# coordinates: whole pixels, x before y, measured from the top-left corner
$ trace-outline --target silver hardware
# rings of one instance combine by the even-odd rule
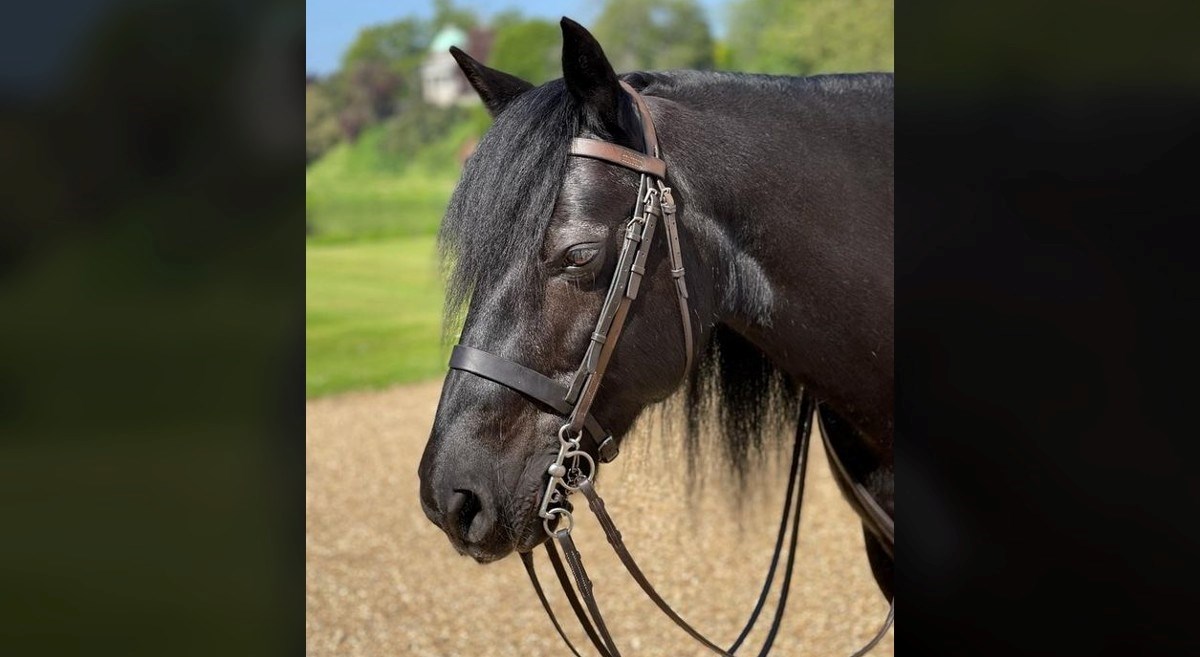
[[[568,471],[566,476],[562,478],[562,483],[564,487],[573,492],[579,489],[579,486],[583,483],[590,480],[596,468],[594,460],[590,455],[583,451],[573,451],[567,453],[565,456],[572,459],[573,465]],[[580,459],[586,461],[588,466],[586,473],[578,467]]]
[[[566,446],[570,445],[574,445],[575,449],[578,449],[580,439],[582,438],[582,429],[577,432],[574,438],[568,438],[566,434],[570,427],[570,424],[563,424],[558,431],[558,437],[560,441],[560,445]]]
[[[557,530],[557,532],[569,534],[573,528],[574,522],[572,514],[566,508],[556,508],[549,511],[549,514],[544,517],[543,526],[548,535],[555,536],[556,532],[550,524],[556,514],[564,517],[568,520],[568,526],[564,529]]]
[[[674,213],[676,208],[675,204],[673,200],[672,191],[671,187],[663,187],[660,194],[661,198],[660,204],[664,212],[668,214]]]
[[[567,493],[575,491],[586,481],[590,481],[596,470],[595,462],[591,456],[580,449],[580,441],[582,437],[582,429],[576,432],[574,436],[570,436],[570,423],[561,426],[558,432],[560,444],[555,460],[549,465],[547,471],[549,478],[539,510],[539,516],[543,518],[543,524],[548,534],[553,535],[554,531],[550,529],[549,521],[556,515],[566,514],[570,518],[569,512],[562,508],[550,508],[551,504],[558,503],[565,500]]]
[[[619,452],[619,449],[613,436],[610,435],[601,443],[598,449],[601,462],[610,462],[615,459]]]

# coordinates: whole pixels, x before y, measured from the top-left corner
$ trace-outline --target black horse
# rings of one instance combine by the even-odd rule
[[[688,439],[704,429],[719,432],[729,464],[742,473],[773,415],[795,413],[802,390],[819,398],[823,425],[850,476],[894,519],[893,408],[893,75],[887,74],[830,75],[805,78],[689,71],[616,75],[599,45],[581,26],[563,18],[563,79],[537,86],[484,66],[454,48],[452,53],[496,120],[465,167],[441,228],[440,241],[449,271],[447,317],[465,317],[460,340],[566,383],[578,367],[615,268],[616,253],[638,192],[638,174],[603,161],[567,156],[572,137],[589,136],[642,150],[643,135],[632,100],[618,85],[621,78],[644,96],[655,123],[671,186],[675,189],[698,361],[688,375],[667,249],[659,243],[651,251],[642,288],[592,408],[619,440],[647,407],[680,393],[688,411]],[[454,369],[448,374],[420,470],[422,507],[459,551],[483,562],[531,549],[546,539],[538,509],[563,417],[506,387]],[[885,596],[891,600],[893,560],[875,533],[865,530],[870,565]]]

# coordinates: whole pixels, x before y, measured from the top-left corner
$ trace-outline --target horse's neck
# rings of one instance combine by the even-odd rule
[[[694,109],[683,99],[665,104],[666,116],[660,122],[664,153],[671,161],[675,182],[688,206],[683,219],[707,270],[714,272],[714,318],[746,336],[794,378],[807,385],[863,433],[890,446],[894,395],[892,114],[890,92],[882,99],[877,88],[830,93],[814,89],[811,94],[762,91],[748,102],[726,103],[719,109]],[[735,116],[730,107],[744,108]]]

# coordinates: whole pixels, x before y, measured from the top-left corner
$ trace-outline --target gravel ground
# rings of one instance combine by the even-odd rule
[[[306,643],[308,655],[569,655],[550,626],[515,555],[487,566],[458,555],[420,510],[416,471],[438,400],[440,381],[326,398],[307,402],[306,571]],[[755,600],[771,554],[786,477],[785,464],[772,457],[756,487],[739,504],[729,499],[730,486],[719,470],[702,470],[703,485],[689,493],[676,440],[646,434],[634,436],[618,460],[603,469],[598,486],[631,551],[664,597],[687,619],[721,644],[734,639]],[[888,609],[871,576],[857,519],[836,490],[818,440],[813,443],[797,561],[787,612],[774,655],[845,656],[875,631]],[[589,513],[580,513],[574,534],[596,588],[597,597],[618,646],[628,655],[710,655],[662,616],[625,573]],[[769,623],[769,615],[752,635],[744,652],[754,655]],[[872,655],[894,655],[894,628]],[[557,589],[551,570],[539,550],[544,585]],[[549,592],[560,614],[573,616],[558,590]],[[571,617],[568,630],[579,644],[587,642]]]

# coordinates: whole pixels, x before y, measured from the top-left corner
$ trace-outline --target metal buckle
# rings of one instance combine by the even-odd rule
[[[672,189],[664,186],[661,190],[660,197],[661,199],[660,204],[664,213],[670,214],[674,214],[676,207],[673,200]]]
[[[610,435],[598,446],[598,455],[601,462],[606,463],[612,462],[619,454],[619,447],[613,436]]]
[[[648,186],[647,192],[642,200],[643,208],[643,215],[648,214],[660,215],[660,211],[656,211],[654,202],[659,193],[657,189],[652,186]]]

